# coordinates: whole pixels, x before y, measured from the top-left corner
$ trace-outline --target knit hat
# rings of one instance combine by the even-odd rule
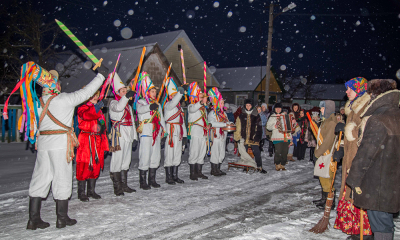
[[[346,89],[349,88],[356,92],[357,96],[356,98],[360,97],[361,96],[365,93],[366,93],[367,89],[367,81],[365,78],[361,77],[357,77],[351,79],[345,83]]]

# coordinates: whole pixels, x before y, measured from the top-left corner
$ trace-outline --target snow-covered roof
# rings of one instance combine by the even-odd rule
[[[143,46],[139,46],[137,47],[125,47],[127,48],[120,47],[117,49],[112,48],[100,49],[96,48],[93,53],[98,59],[103,58],[103,62],[102,65],[108,68],[109,72],[113,72],[119,53],[122,53],[116,71],[125,85],[130,78],[131,78],[139,63]],[[67,70],[65,75],[69,75],[69,78],[61,78],[63,92],[71,92],[80,89],[91,81],[96,75],[95,71],[92,70],[92,62],[90,61],[83,62],[75,55],[71,55],[68,61],[63,65],[68,66],[72,65],[71,70]],[[153,50],[156,44],[146,45],[146,55]]]
[[[263,78],[265,77],[266,73],[266,68],[261,66],[256,66],[252,67],[248,67],[226,68],[218,68],[214,74],[219,83],[220,83],[220,91],[254,91]],[[225,86],[223,89],[221,86]]]
[[[313,84],[312,86],[311,84],[309,91],[313,94],[309,94],[308,99],[329,100],[343,100],[346,96],[346,89],[344,85],[345,84]],[[301,88],[297,90],[296,91],[293,96],[294,99],[304,99],[306,94],[305,88]],[[290,98],[290,95],[286,92],[284,96],[286,98]]]

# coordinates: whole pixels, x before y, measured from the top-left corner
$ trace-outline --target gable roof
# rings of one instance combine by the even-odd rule
[[[227,68],[218,68],[214,74],[220,84],[221,84],[220,91],[254,91],[265,76],[266,74],[266,68],[262,66],[255,66],[253,67],[249,67]],[[225,86],[223,89],[221,86]]]

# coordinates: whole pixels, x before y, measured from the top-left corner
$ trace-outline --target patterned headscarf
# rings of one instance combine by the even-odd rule
[[[356,98],[352,101],[351,100],[351,104],[358,98],[365,94],[367,90],[367,81],[365,78],[361,77],[355,77],[357,78],[353,78],[346,82],[345,85],[346,89],[349,88],[353,90],[357,94]]]

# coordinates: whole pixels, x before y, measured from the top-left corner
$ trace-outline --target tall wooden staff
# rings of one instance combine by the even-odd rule
[[[171,69],[172,63],[172,61],[168,69],[164,79],[162,83],[162,85],[159,92],[157,99],[157,102],[158,104],[161,97],[163,90],[164,87],[169,75]]]
[[[143,47],[143,48],[139,64],[137,70],[136,74],[134,78],[134,79],[131,80],[131,84],[129,85],[128,90],[135,89],[138,79],[139,74],[142,66],[146,50],[146,47]]]

